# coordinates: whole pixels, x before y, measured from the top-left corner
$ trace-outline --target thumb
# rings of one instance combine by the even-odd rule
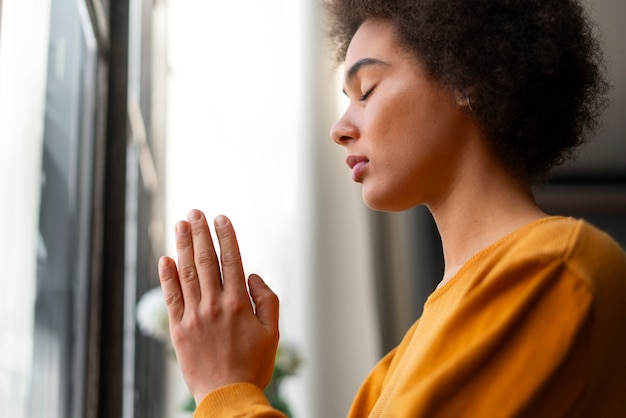
[[[279,300],[277,296],[257,274],[251,274],[248,279],[250,294],[256,307],[256,315],[259,320],[266,329],[273,331],[277,330],[278,326],[279,306]]]

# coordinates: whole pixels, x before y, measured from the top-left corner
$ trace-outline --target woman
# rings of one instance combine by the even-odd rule
[[[530,187],[569,156],[595,126],[607,93],[599,51],[583,8],[576,0],[447,0],[367,1],[339,0],[326,3],[339,61],[344,63],[344,91],[351,103],[331,131],[332,140],[345,147],[353,180],[362,184],[363,201],[374,210],[398,211],[425,204],[433,215],[442,238],[446,268],[440,284],[425,305],[422,317],[412,326],[399,346],[380,361],[357,393],[350,417],[495,417],[626,416],[622,392],[626,379],[626,336],[615,329],[626,321],[626,255],[612,239],[583,221],[546,215],[535,203]],[[249,290],[256,309],[251,308],[234,232],[227,218],[218,216],[215,226],[221,249],[221,270],[203,213],[192,210],[188,221],[177,223],[178,268],[169,257],[160,261],[160,274],[170,316],[173,341],[186,381],[199,406],[195,416],[282,416],[270,408],[261,391],[269,381],[278,338],[278,299],[257,275],[249,278]]]

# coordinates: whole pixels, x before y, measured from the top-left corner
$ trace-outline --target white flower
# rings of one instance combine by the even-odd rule
[[[282,376],[287,376],[294,375],[299,367],[302,361],[295,345],[287,342],[281,342],[277,349],[275,361],[275,367]]]
[[[164,343],[170,343],[169,322],[167,311],[161,287],[156,287],[143,294],[137,304],[137,320],[140,331],[145,335],[156,339]]]

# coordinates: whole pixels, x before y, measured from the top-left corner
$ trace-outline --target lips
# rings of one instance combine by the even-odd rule
[[[369,161],[368,159],[362,156],[349,155],[346,160],[347,165],[352,169],[352,177],[353,181],[357,182],[361,181],[363,177],[364,171]]]

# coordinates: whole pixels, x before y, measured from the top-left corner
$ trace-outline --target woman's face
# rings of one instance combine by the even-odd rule
[[[350,101],[347,110],[331,129],[331,138],[348,151],[347,163],[352,170],[352,180],[362,183],[363,201],[373,209],[395,211],[403,210],[419,204],[434,204],[446,194],[458,177],[458,164],[463,154],[465,132],[469,118],[466,109],[460,105],[458,95],[429,78],[416,57],[404,50],[397,38],[391,23],[387,21],[366,21],[355,34],[348,49],[345,63],[344,90]]]

